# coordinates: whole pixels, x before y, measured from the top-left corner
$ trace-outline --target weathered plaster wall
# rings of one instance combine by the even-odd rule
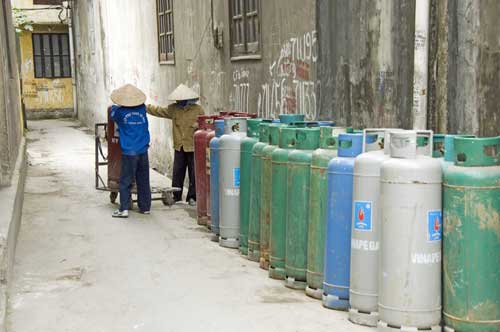
[[[39,24],[61,24],[59,17],[60,9],[46,9],[49,8],[54,8],[58,6],[40,5],[33,5],[33,0],[11,0],[12,6],[13,8],[24,9],[30,9],[29,11],[25,11],[24,13],[29,21],[35,22]]]
[[[320,85],[316,77],[316,69],[318,62],[318,47],[319,43],[316,27],[316,12],[315,1],[311,0],[304,1],[292,0],[261,1],[261,59],[236,61],[231,60],[230,49],[229,14],[228,1],[214,0],[215,22],[220,26],[224,26],[224,48],[221,52],[222,71],[217,74],[225,81],[226,103],[225,107],[244,112],[257,113],[263,117],[275,117],[281,113],[298,113],[305,114],[308,119],[314,119],[318,116],[317,100],[320,89]]]
[[[16,42],[14,30],[12,24],[12,17],[10,3],[4,0],[0,5],[0,186],[9,185],[11,178],[11,174],[17,159],[20,144],[22,137],[22,122],[18,68],[16,56]]]
[[[318,0],[318,27],[320,38],[320,63],[318,76],[321,81],[321,97],[319,101],[320,113],[322,117],[335,119],[338,124],[360,127],[396,127],[411,128],[411,118],[413,67],[414,0],[338,1]]]
[[[412,99],[415,0],[383,0],[365,1],[317,0],[320,55],[318,75],[321,86],[319,106],[321,117],[331,117],[341,124],[358,126],[411,128],[413,124],[411,111]],[[500,2],[493,0],[482,1],[466,0],[431,0],[428,103],[428,128],[444,133],[472,133],[477,135],[492,136],[500,134],[499,88],[500,78],[500,27],[495,21],[500,13]]]
[[[446,129],[450,132],[468,132],[485,136],[500,135],[500,25],[498,25],[498,18],[500,14],[500,2],[493,0],[476,1],[472,0],[448,0],[448,8],[445,13],[449,24],[448,31],[444,31],[439,37],[448,42],[448,54],[444,54],[439,59],[438,65],[447,65],[448,71],[447,97],[446,111],[443,107],[438,111],[444,113],[443,117],[446,122]]]
[[[22,93],[28,116],[37,117],[36,113],[42,113],[48,115],[54,111],[63,111],[71,116],[73,113],[73,91],[71,78],[57,78],[53,79],[41,78],[35,78],[34,69],[32,33],[28,31],[24,31],[19,37],[21,49],[21,65]],[[67,26],[62,25],[48,26],[35,26],[33,32],[38,33],[53,33],[68,32]]]

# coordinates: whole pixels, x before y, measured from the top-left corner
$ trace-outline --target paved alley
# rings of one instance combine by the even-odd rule
[[[169,208],[158,202],[153,202],[152,215],[146,216],[133,212],[128,219],[113,219],[111,213],[115,207],[109,201],[108,193],[96,191],[94,187],[94,152],[93,133],[71,120],[43,120],[29,123],[28,146],[29,163],[22,226],[19,236],[8,311],[8,332],[99,332],[140,331],[148,332],[165,331],[240,331],[372,331],[347,322],[347,313],[331,311],[323,308],[320,302],[306,297],[303,292],[288,290],[281,282],[269,279],[266,271],[261,270],[258,265],[243,258],[234,250],[223,249],[210,240],[210,235],[204,227],[196,226],[195,209],[183,204]],[[153,184],[168,186],[170,181],[156,173],[153,177]]]

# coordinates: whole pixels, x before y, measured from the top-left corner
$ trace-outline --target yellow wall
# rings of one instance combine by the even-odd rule
[[[39,78],[35,78],[34,69],[32,38],[32,33],[27,31],[20,34],[21,56],[21,77],[23,81],[23,97],[27,110],[73,109],[73,95],[71,78],[57,78],[51,79]],[[67,32],[67,26],[61,25],[55,26],[34,26],[34,33],[51,32]]]

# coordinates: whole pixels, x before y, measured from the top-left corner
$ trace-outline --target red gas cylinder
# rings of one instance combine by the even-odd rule
[[[207,225],[208,217],[208,213],[207,198],[209,190],[208,185],[206,167],[206,156],[207,136],[214,128],[214,119],[218,117],[215,115],[203,115],[198,117],[198,129],[194,134],[194,147],[195,169],[195,179],[197,202],[197,221],[199,225]]]
[[[112,191],[118,191],[119,187],[119,182],[121,170],[121,150],[120,146],[118,128],[115,124],[111,117],[111,112],[112,108],[110,106],[108,109],[107,137],[108,153],[107,161],[108,159],[108,175],[107,184],[108,188]]]

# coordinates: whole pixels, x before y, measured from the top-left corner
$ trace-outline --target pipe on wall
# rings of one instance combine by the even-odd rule
[[[416,0],[415,17],[414,61],[413,97],[413,105],[412,109],[413,119],[413,129],[426,129],[427,121],[427,108],[428,86],[428,66],[429,38],[429,27],[430,5],[430,0]]]

